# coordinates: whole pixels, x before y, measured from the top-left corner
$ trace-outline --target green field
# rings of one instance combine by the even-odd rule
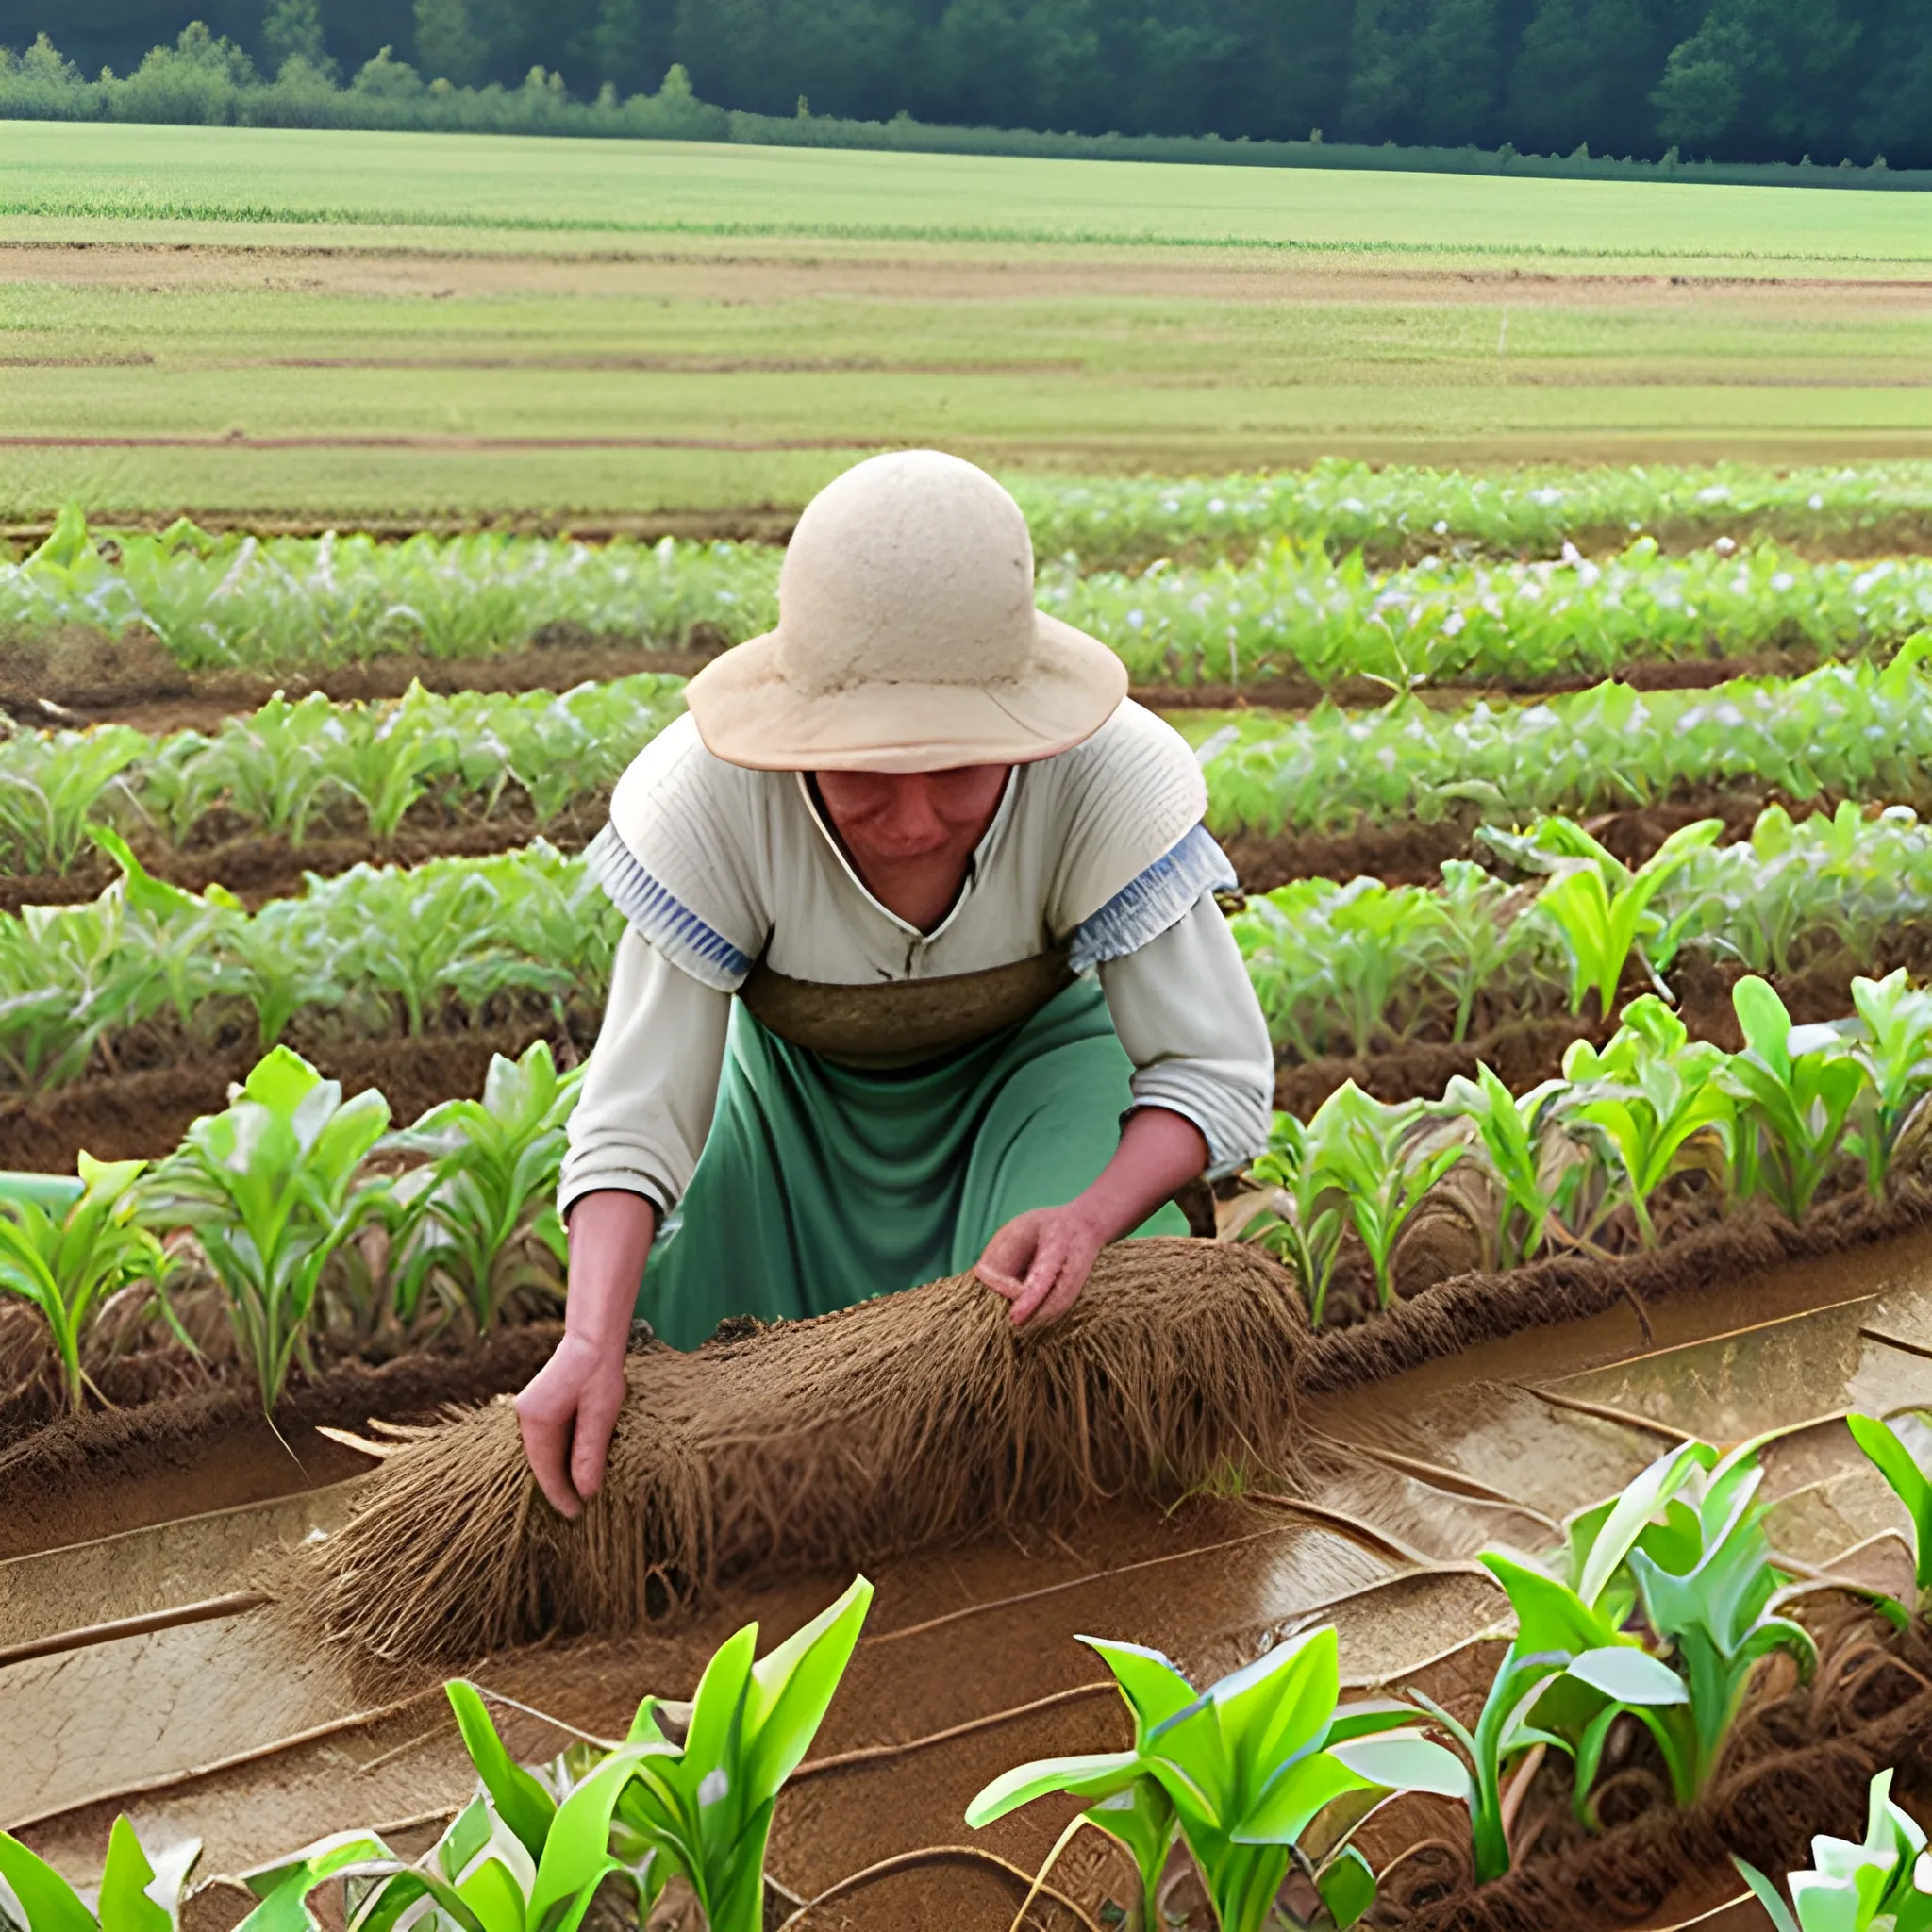
[[[0,158],[0,312],[10,371],[0,516],[31,524],[70,494],[102,513],[445,518],[505,513],[620,515],[793,506],[860,452],[895,443],[939,442],[1005,469],[1196,471],[1291,464],[1326,453],[1443,461],[1859,458],[1932,453],[1932,223],[1915,193],[1556,181],[483,137],[10,124]]]

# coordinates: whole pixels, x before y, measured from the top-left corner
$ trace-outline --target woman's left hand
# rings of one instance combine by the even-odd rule
[[[1037,1321],[1042,1326],[1066,1313],[1077,1299],[1108,1236],[1079,1201],[1064,1207],[1032,1209],[1007,1223],[991,1240],[974,1271],[980,1280],[1009,1302],[1014,1327]]]

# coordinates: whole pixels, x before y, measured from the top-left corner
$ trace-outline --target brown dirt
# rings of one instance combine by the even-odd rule
[[[432,811],[422,808],[390,840],[373,840],[367,835],[309,837],[294,847],[284,835],[235,835],[180,849],[148,836],[129,841],[151,874],[197,893],[217,883],[234,892],[253,910],[274,898],[301,896],[308,874],[330,878],[359,864],[413,866],[441,858],[481,858],[521,848],[541,836],[565,851],[581,848],[601,828],[608,811],[609,794],[600,791],[588,796],[540,825],[526,802],[514,801],[486,822],[431,824]],[[65,874],[0,875],[0,912],[16,913],[22,906],[79,904],[92,899],[119,875],[119,869],[98,854]]]
[[[361,1471],[365,1459],[316,1433],[322,1425],[358,1429],[375,1416],[396,1422],[425,1420],[450,1403],[473,1404],[521,1387],[547,1358],[560,1332],[552,1324],[532,1324],[498,1332],[469,1350],[411,1354],[377,1367],[345,1362],[310,1383],[292,1383],[271,1428],[261,1416],[258,1392],[240,1385],[208,1391],[138,1407],[93,1413],[51,1424],[0,1453],[0,1488],[8,1503],[0,1519],[0,1558],[320,1486]]]
[[[252,1043],[188,1057],[169,1065],[80,1081],[35,1100],[16,1100],[0,1107],[0,1168],[36,1172],[71,1172],[81,1149],[102,1159],[158,1158],[176,1145],[193,1118],[227,1106],[229,1084],[242,1080],[258,1057]],[[472,1032],[336,1042],[302,1041],[303,1052],[329,1077],[341,1079],[349,1094],[376,1087],[390,1099],[394,1122],[406,1125],[432,1106],[452,1097],[479,1096],[492,1053],[514,1057],[539,1038],[549,1039],[560,1057],[573,1065],[589,1040],[564,1035],[545,1020],[510,1023]]]
[[[183,672],[147,632],[130,631],[119,639],[77,627],[50,634],[0,638],[0,707],[19,722],[32,724],[125,723],[155,734],[182,729],[214,730],[226,718],[257,709],[278,691],[292,699],[319,690],[337,703],[401,698],[413,681],[437,693],[556,691],[648,672],[689,676],[729,641],[716,627],[700,624],[678,648],[655,648],[642,640],[597,635],[572,625],[546,625],[525,648],[475,658],[435,658],[398,654],[330,667],[296,667],[282,671]]]

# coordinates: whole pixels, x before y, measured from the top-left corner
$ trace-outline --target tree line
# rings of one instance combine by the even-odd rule
[[[700,101],[758,115],[888,122],[897,115],[952,126],[1515,151],[1525,155],[1662,157],[1670,150],[1718,161],[1932,167],[1932,8],[1924,0],[202,0],[195,8],[237,85],[284,75],[315,88],[360,76],[375,59],[392,93],[421,87],[525,89],[533,68],[552,90],[586,101],[648,95],[675,62]],[[176,42],[185,23],[175,0],[0,0],[0,41],[20,48],[46,31],[85,74],[135,71],[156,42]]]

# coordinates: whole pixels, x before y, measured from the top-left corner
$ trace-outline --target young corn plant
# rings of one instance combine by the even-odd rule
[[[1690,1805],[1702,1796],[1721,1757],[1757,1663],[1778,1651],[1790,1657],[1805,1680],[1817,1666],[1816,1645],[1803,1627],[1769,1608],[1783,1579],[1773,1565],[1762,1522],[1769,1506],[1755,1499],[1763,1478],[1753,1441],[1722,1457],[1700,1443],[1691,1474],[1657,1521],[1649,1523],[1627,1557],[1644,1614],[1689,1693],[1683,1705],[1639,1709],[1662,1752],[1679,1805]]]
[[[258,1063],[228,1109],[192,1122],[179,1149],[154,1172],[146,1212],[150,1220],[193,1230],[225,1293],[238,1342],[258,1381],[265,1412],[273,1411],[293,1361],[306,1351],[306,1328],[325,1268],[336,1252],[375,1209],[384,1183],[357,1181],[357,1169],[388,1124],[388,1102],[372,1090],[344,1102],[341,1087],[285,1047],[277,1047]]]
[[[1465,1122],[1474,1137],[1480,1161],[1497,1191],[1500,1203],[1493,1222],[1478,1226],[1487,1245],[1486,1266],[1507,1269],[1522,1265],[1540,1254],[1564,1186],[1565,1172],[1559,1150],[1552,1158],[1551,1133],[1565,1109],[1570,1089],[1566,1080],[1546,1080],[1519,1098],[1487,1064],[1479,1064],[1475,1080],[1453,1075],[1441,1100],[1429,1110],[1446,1120]]]
[[[775,1798],[816,1734],[855,1647],[874,1591],[862,1575],[835,1603],[760,1660],[753,1661],[758,1626],[748,1624],[715,1653],[698,1685],[680,1742],[670,1736],[670,1716],[658,1700],[646,1697],[636,1714],[625,1746],[640,1755],[616,1801],[616,1843],[636,1860],[652,1854],[664,1873],[680,1873],[691,1886],[711,1932],[761,1932],[764,1905],[764,1858]]]
[[[1702,820],[1671,834],[1648,860],[1633,872],[1573,820],[1557,817],[1544,820],[1530,839],[1505,839],[1491,833],[1488,841],[1528,869],[1556,874],[1537,900],[1538,918],[1556,930],[1570,962],[1570,1011],[1580,1014],[1587,994],[1594,989],[1604,1019],[1614,1014],[1618,989],[1633,952],[1650,972],[1654,964],[1641,950],[1644,940],[1665,935],[1658,956],[1666,962],[1675,941],[1665,921],[1652,908],[1659,892],[1697,854],[1714,845],[1724,830],[1721,820]]]
[[[1653,994],[1630,1002],[1618,1034],[1601,1056],[1581,1040],[1567,1049],[1562,1067],[1573,1091],[1570,1117],[1594,1131],[1608,1154],[1635,1216],[1643,1247],[1656,1248],[1658,1237],[1649,1209],[1650,1199],[1671,1176],[1685,1168],[1723,1161],[1721,1127],[1730,1117],[1731,1100],[1717,1077],[1726,1057],[1714,1044],[1690,1041],[1685,1024]]]
[[[1907,1628],[1914,1616],[1924,1618],[1932,1608],[1932,1479],[1900,1423],[1855,1412],[1845,1419],[1855,1441],[1905,1506],[1909,1519],[1914,1567],[1915,1602],[1910,1607],[1881,1595],[1877,1605],[1899,1628]],[[1914,1415],[1909,1422],[1910,1435],[1924,1447],[1931,1447],[1924,1415]]]
[[[18,1196],[0,1201],[0,1291],[24,1297],[41,1312],[59,1365],[63,1392],[72,1413],[84,1409],[88,1381],[80,1357],[88,1325],[97,1306],[125,1286],[146,1279],[163,1295],[171,1263],[157,1238],[135,1219],[141,1203],[135,1186],[147,1163],[139,1159],[104,1164],[83,1152],[77,1157],[81,1192],[68,1204],[43,1203]]]
[[[1769,983],[1752,974],[1733,988],[1733,1004],[1746,1041],[1745,1050],[1726,1058],[1720,1076],[1735,1101],[1731,1164],[1734,1188],[1742,1192],[1741,1181],[1765,1193],[1793,1224],[1803,1221],[1841,1146],[1846,1121],[1869,1083],[1866,1067],[1832,1035],[1815,1042],[1792,1025],[1788,1009]]]
[[[1733,1861],[1778,1932],[1926,1932],[1932,1925],[1932,1857],[1926,1857],[1926,1833],[1890,1797],[1893,1770],[1888,1769],[1874,1775],[1869,1791],[1867,1830],[1863,1842],[1857,1843],[1822,1834],[1812,1838],[1812,1869],[1788,1875],[1789,1906],[1765,1873],[1733,1854]]]
[[[0,1831],[0,1925],[18,1925],[20,1932],[173,1932],[178,1924],[182,1890],[200,1851],[200,1840],[190,1840],[162,1857],[158,1871],[142,1848],[125,1813],[112,1825],[95,1908],[89,1907],[61,1874],[15,1838]]]
[[[1320,1328],[1343,1230],[1343,1208],[1339,1180],[1324,1161],[1308,1127],[1291,1113],[1274,1114],[1270,1149],[1248,1169],[1249,1178],[1273,1190],[1267,1206],[1243,1230],[1243,1239],[1254,1241],[1293,1268],[1312,1326]]]
[[[1466,1798],[1470,1780],[1455,1756],[1406,1724],[1416,1712],[1390,1703],[1341,1708],[1337,1632],[1325,1626],[1287,1641],[1200,1693],[1162,1655],[1140,1646],[1084,1638],[1109,1667],[1134,1717],[1135,1743],[1125,1751],[1044,1760],[1017,1767],[984,1788],[967,1807],[967,1822],[976,1829],[1040,1797],[1064,1792],[1089,1802],[1079,1817],[1125,1843],[1138,1863],[1143,1924],[1159,1925],[1154,1892],[1173,1838],[1164,1808],[1141,1786],[1158,1785],[1202,1876],[1223,1932],[1262,1932],[1308,1825],[1336,1799],[1356,1791],[1422,1790]],[[1339,1925],[1352,1924],[1374,1900],[1373,1874],[1344,1836],[1310,1874]],[[1120,1830],[1131,1809],[1146,1820],[1146,1829]]]
[[[1880,980],[1855,976],[1851,990],[1858,1024],[1851,1050],[1866,1072],[1866,1082],[1851,1113],[1852,1134],[1866,1169],[1868,1191],[1874,1200],[1882,1199],[1902,1143],[1923,1120],[1926,1096],[1932,1092],[1932,990],[1912,987],[1901,968]]]
[[[400,1318],[411,1320],[428,1283],[482,1335],[495,1324],[509,1298],[526,1288],[560,1293],[568,1245],[552,1200],[564,1149],[566,1124],[581,1084],[582,1068],[558,1075],[548,1042],[538,1041],[516,1060],[492,1055],[482,1099],[447,1101],[381,1143],[386,1149],[427,1155],[430,1160],[399,1179],[391,1193],[401,1224],[392,1295]]]
[[[1402,1234],[1427,1194],[1466,1154],[1466,1147],[1429,1140],[1424,1103],[1388,1104],[1375,1100],[1350,1079],[1327,1098],[1308,1124],[1307,1137],[1313,1158],[1343,1193],[1349,1217],[1369,1256],[1379,1307],[1389,1307],[1394,1300],[1392,1263]]]

